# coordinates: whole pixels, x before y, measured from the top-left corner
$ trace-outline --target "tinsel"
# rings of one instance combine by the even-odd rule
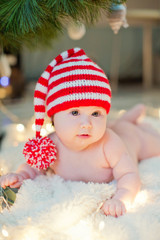
[[[9,45],[17,47],[23,44],[27,44],[34,47],[38,44],[47,44],[53,39],[57,37],[59,33],[63,32],[67,22],[71,20],[80,21],[86,24],[92,24],[96,22],[101,14],[102,10],[108,12],[110,7],[112,3],[119,4],[126,2],[126,0],[75,0],[12,0],[0,0],[0,39],[1,43],[5,46]]]

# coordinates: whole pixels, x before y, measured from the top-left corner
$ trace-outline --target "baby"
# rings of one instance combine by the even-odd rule
[[[90,59],[86,55],[82,49],[76,48],[64,52],[52,61],[39,79],[36,86],[34,98],[35,112],[36,137],[25,144],[24,151],[27,162],[21,165],[16,172],[5,175],[0,178],[0,184],[4,189],[6,186],[15,187],[20,187],[23,181],[28,178],[33,179],[37,176],[42,174],[46,174],[49,168],[56,174],[67,180],[101,183],[107,183],[114,179],[117,181],[117,189],[115,194],[111,199],[104,202],[101,208],[106,215],[110,215],[116,217],[123,215],[126,211],[128,205],[132,203],[141,186],[138,170],[138,161],[155,156],[160,155],[160,135],[155,131],[144,124],[138,124],[139,117],[144,113],[145,109],[144,105],[139,105],[127,112],[119,119],[107,126],[107,116],[110,110],[111,92],[108,80],[102,69]],[[48,116],[52,119],[56,131],[43,139],[40,135],[40,131],[44,120],[46,108]]]

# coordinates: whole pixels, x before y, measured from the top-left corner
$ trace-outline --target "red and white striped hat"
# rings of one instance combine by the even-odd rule
[[[49,117],[53,116],[56,113],[73,107],[88,106],[95,106],[102,107],[109,113],[111,102],[111,91],[110,87],[109,82],[103,70],[95,63],[89,58],[88,58],[83,50],[79,48],[73,48],[58,55],[48,66],[39,79],[36,85],[34,97],[35,116],[36,136],[37,139],[40,139],[40,133],[44,120],[46,111]]]

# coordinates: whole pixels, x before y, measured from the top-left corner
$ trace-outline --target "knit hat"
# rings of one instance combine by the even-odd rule
[[[55,157],[56,153],[55,146],[48,137],[43,138],[39,135],[43,124],[44,123],[45,111],[49,117],[53,116],[55,113],[75,107],[86,106],[92,106],[103,107],[108,114],[110,109],[111,95],[111,91],[110,87],[109,82],[103,70],[99,66],[86,56],[84,50],[77,48],[73,48],[58,55],[48,66],[39,79],[36,85],[34,97],[35,120],[36,132],[36,138],[28,142],[25,146],[23,152],[29,164],[38,168],[47,168],[51,162],[55,161]],[[42,155],[42,150],[40,150],[42,145],[46,145]],[[36,144],[36,150],[33,148]],[[46,157],[46,147],[47,149],[47,155]]]

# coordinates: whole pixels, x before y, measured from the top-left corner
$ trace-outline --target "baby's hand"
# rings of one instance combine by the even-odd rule
[[[4,175],[0,177],[0,184],[2,188],[7,188],[5,187],[10,186],[12,188],[17,188],[21,186],[24,179],[24,177],[19,174],[14,173],[10,173],[5,175]]]
[[[103,205],[101,209],[103,210],[105,215],[110,215],[116,217],[118,217],[126,213],[126,209],[124,203],[117,199],[109,199],[111,200],[106,200]]]

